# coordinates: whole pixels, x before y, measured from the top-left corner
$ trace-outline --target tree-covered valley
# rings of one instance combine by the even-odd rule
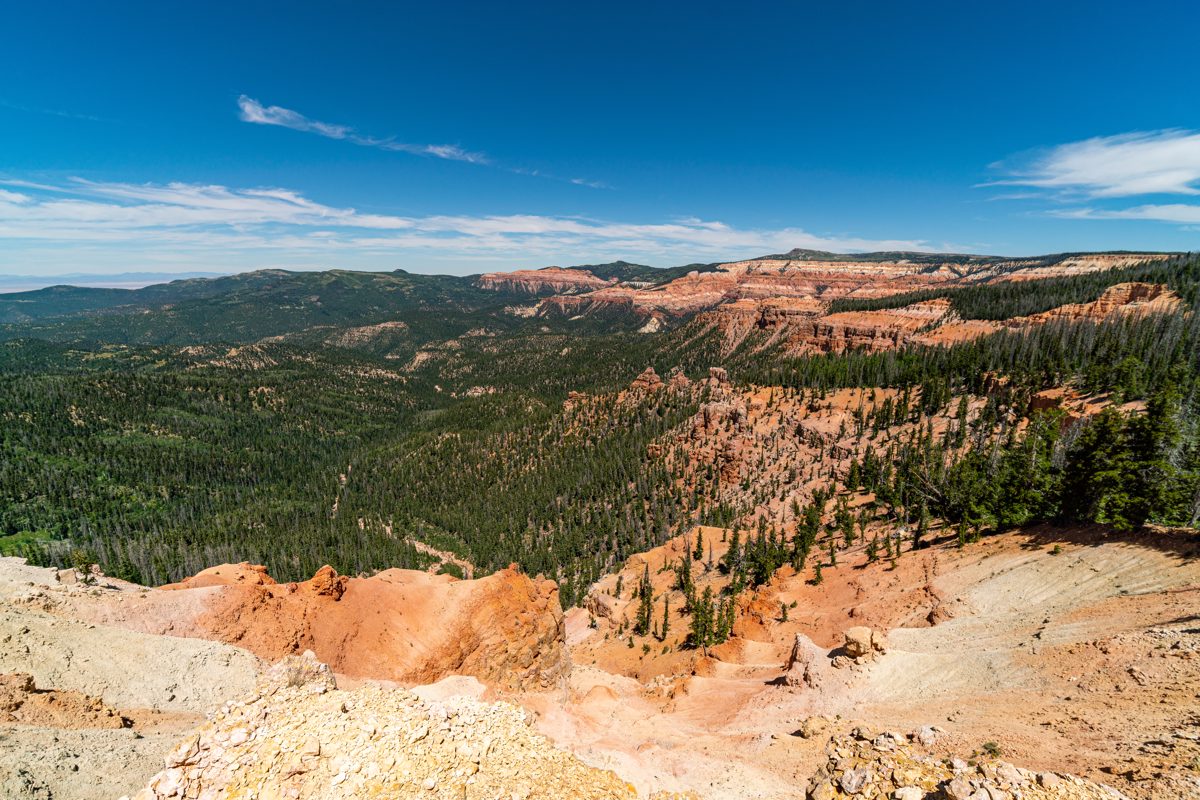
[[[756,561],[736,582],[750,586],[781,566],[829,562],[870,523],[906,531],[895,549],[921,547],[934,534],[966,539],[1034,522],[1092,521],[1126,529],[1149,524],[1195,527],[1200,516],[1200,434],[1197,427],[1200,259],[1181,256],[1125,268],[1038,280],[993,282],[940,290],[964,319],[1003,319],[1096,300],[1108,287],[1133,280],[1169,286],[1182,300],[1176,311],[1095,319],[1060,319],[939,346],[795,354],[764,329],[728,348],[720,329],[700,314],[648,333],[630,312],[566,317],[514,313],[529,296],[481,291],[466,280],[399,274],[267,273],[143,292],[135,297],[74,298],[55,315],[47,296],[8,299],[0,362],[0,549],[46,565],[96,560],[108,574],[150,584],[173,582],[218,562],[263,563],[278,580],[305,579],[325,563],[348,575],[399,567],[440,568],[436,551],[452,552],[483,574],[512,564],[559,580],[564,605],[577,604],[592,582],[697,523],[745,527]],[[742,423],[720,418],[734,393],[759,390],[783,407],[754,459],[735,458],[713,445]],[[1038,402],[1043,390],[1063,390],[1093,403],[1087,414]],[[804,427],[835,412],[851,414],[839,431],[814,439]],[[832,397],[845,389],[878,390],[851,409],[834,407]],[[905,297],[842,306],[867,311],[930,299]],[[851,495],[871,499],[849,524],[843,509]],[[664,384],[629,385],[649,366]],[[806,449],[785,457],[782,442],[807,438]]]

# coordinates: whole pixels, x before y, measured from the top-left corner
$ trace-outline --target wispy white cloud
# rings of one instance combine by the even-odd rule
[[[457,145],[443,144],[415,144],[398,141],[393,138],[377,138],[358,133],[350,126],[324,122],[312,119],[294,110],[278,106],[264,106],[256,99],[242,95],[238,98],[239,116],[241,120],[249,123],[284,127],[298,131],[312,133],[328,138],[348,141],[357,145],[377,148],[382,150],[407,153],[449,160],[480,164],[491,163],[485,154],[468,151]]]
[[[0,181],[0,185],[22,188],[22,192],[0,190],[0,246],[9,251],[88,249],[114,262],[124,253],[123,270],[158,262],[165,252],[185,256],[186,263],[218,266],[240,258],[241,263],[303,266],[308,263],[381,266],[399,261],[410,264],[426,257],[460,260],[479,259],[526,265],[555,262],[577,263],[597,257],[634,258],[669,264],[705,259],[720,260],[800,247],[846,252],[872,250],[937,250],[926,242],[812,234],[800,228],[747,229],[712,220],[684,219],[661,222],[631,223],[576,217],[510,214],[477,216],[457,215],[404,216],[361,212],[353,208],[324,205],[292,190],[276,188],[232,188],[220,185],[111,183],[74,179],[58,184]]]
[[[602,181],[597,181],[581,178],[572,178],[568,180],[573,184],[590,188],[599,189],[612,189],[611,185]]]
[[[1040,213],[1063,219],[1096,220],[1139,220],[1188,225],[1200,222],[1200,206],[1187,203],[1146,203],[1131,207],[1120,207],[1122,199],[1136,197],[1148,198],[1165,195],[1200,196],[1200,132],[1182,129],[1163,129],[1092,138],[1060,145],[993,164],[993,168],[1003,172],[1005,177],[980,185],[986,187],[1025,187],[1021,191],[998,194],[992,200],[1052,201],[1054,206]]]
[[[584,178],[566,178],[543,170],[500,164],[484,153],[469,151],[455,144],[416,144],[399,141],[394,137],[379,138],[362,134],[350,126],[314,120],[294,110],[278,106],[265,106],[257,100],[242,94],[238,99],[239,118],[247,123],[277,126],[391,152],[399,152],[493,167],[516,174],[538,177],[594,189],[612,189],[606,182]]]
[[[1200,132],[1178,129],[1168,129],[1098,137],[1060,145],[992,166],[1006,173],[1005,177],[989,182],[987,186],[1027,186],[1096,198],[1111,198],[1153,194],[1200,195]]]
[[[1121,209],[1077,208],[1058,210],[1051,212],[1053,216],[1074,219],[1109,220],[1144,220],[1186,224],[1200,223],[1200,205],[1177,203],[1175,204],[1150,204]]]
[[[27,113],[96,122],[108,122],[105,118],[87,114],[50,108],[26,106],[0,99],[0,107]]]

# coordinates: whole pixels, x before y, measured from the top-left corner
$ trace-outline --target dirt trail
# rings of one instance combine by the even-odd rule
[[[458,567],[463,573],[465,579],[469,580],[473,579],[475,567],[472,563],[459,557],[454,552],[439,550],[410,536],[409,540],[418,552],[438,558],[440,563],[430,566],[428,571],[432,574],[437,572],[443,564],[450,563]]]

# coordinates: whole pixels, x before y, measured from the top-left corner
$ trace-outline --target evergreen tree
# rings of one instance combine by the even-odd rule
[[[647,563],[644,567],[643,575],[638,588],[639,604],[634,628],[634,632],[638,635],[644,636],[649,632],[650,628],[653,605],[653,589]]]

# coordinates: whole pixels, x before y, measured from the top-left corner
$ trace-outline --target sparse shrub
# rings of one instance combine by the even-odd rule
[[[75,548],[71,550],[70,556],[72,568],[78,573],[79,579],[82,583],[90,585],[95,582],[93,570],[96,564],[96,557],[91,551],[81,548]]]

